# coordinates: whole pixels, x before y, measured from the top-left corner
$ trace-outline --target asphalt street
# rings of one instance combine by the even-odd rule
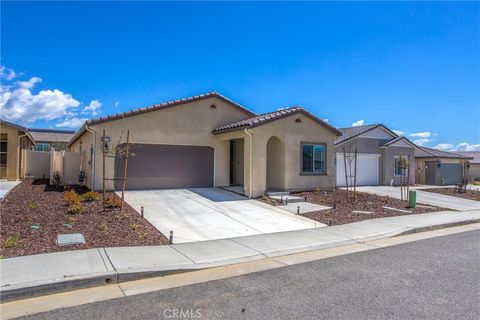
[[[220,280],[79,306],[30,316],[25,319],[263,319],[476,319],[480,319],[480,231],[477,230],[395,246],[367,251]]]

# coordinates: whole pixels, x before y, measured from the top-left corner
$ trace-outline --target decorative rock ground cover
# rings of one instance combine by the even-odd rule
[[[446,195],[458,197],[477,201],[480,201],[480,191],[466,189],[465,193],[459,193],[457,189],[458,188],[452,188],[448,187],[450,188],[437,188],[425,189],[421,189],[421,191],[431,192]]]
[[[121,212],[119,208],[110,208],[104,213],[100,194],[100,201],[81,201],[81,213],[73,214],[67,214],[68,207],[63,198],[63,190],[50,185],[45,181],[36,181],[26,180],[14,188],[0,203],[1,208],[0,253],[1,257],[10,257],[58,251],[103,247],[122,246],[159,245],[168,244],[168,239],[142,217],[131,207],[126,202]],[[72,234],[79,233],[83,235],[86,241],[85,245],[74,245],[58,246],[56,243],[58,234]],[[88,188],[76,186],[75,191],[81,196],[88,191]],[[112,193],[107,195],[108,198],[119,198]]]
[[[336,225],[350,223],[370,219],[403,215],[423,213],[445,210],[447,209],[429,206],[423,207],[407,208],[408,204],[407,201],[402,201],[397,199],[370,194],[357,192],[355,200],[347,201],[347,191],[338,189],[332,192],[316,191],[294,193],[295,195],[305,197],[308,202],[322,205],[332,207],[332,209],[307,213],[302,215],[308,218],[315,220],[328,225],[330,221],[332,225]],[[397,209],[402,211],[392,210],[392,208]]]

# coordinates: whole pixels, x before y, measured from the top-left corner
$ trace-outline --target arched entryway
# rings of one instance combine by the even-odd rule
[[[266,184],[267,190],[285,190],[285,145],[278,137],[272,136],[267,143],[267,178]]]

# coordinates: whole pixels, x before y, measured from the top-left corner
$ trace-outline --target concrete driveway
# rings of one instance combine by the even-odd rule
[[[451,196],[422,191],[411,186],[410,190],[416,190],[417,194],[417,202],[423,204],[447,208],[460,211],[475,210],[480,209],[480,202],[472,200]],[[390,186],[362,186],[357,188],[358,191],[368,193],[400,199],[400,187]]]
[[[314,221],[248,198],[217,188],[194,188],[190,189],[156,190],[126,191],[125,196],[127,203],[140,212],[142,205],[144,209],[144,217],[167,237],[172,229],[174,233],[174,243],[179,243],[208,240],[287,231],[313,228],[325,225]]]
[[[4,180],[0,181],[0,199],[2,199],[6,196],[9,191],[19,184],[20,184],[21,181],[11,181]]]

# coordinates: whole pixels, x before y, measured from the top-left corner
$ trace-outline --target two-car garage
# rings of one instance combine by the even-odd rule
[[[214,149],[210,147],[202,146],[166,145],[160,144],[132,144],[130,151],[135,155],[128,162],[128,177],[126,185],[127,190],[199,187],[212,187],[214,184]],[[122,177],[124,170],[124,159],[115,159],[115,175],[117,179]],[[116,180],[116,188],[121,190],[121,180]]]

